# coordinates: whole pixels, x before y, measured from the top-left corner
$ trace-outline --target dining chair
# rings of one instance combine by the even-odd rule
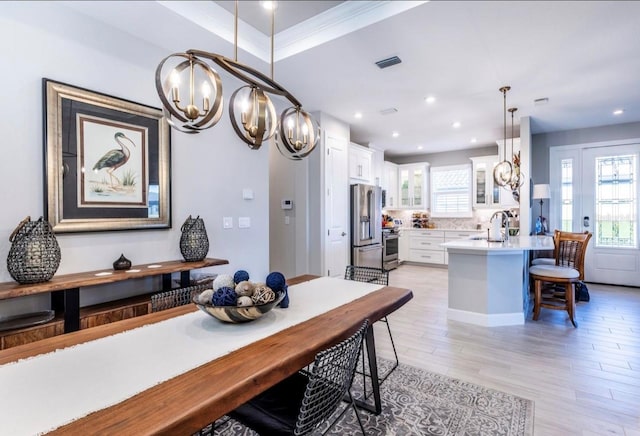
[[[227,415],[263,436],[304,435],[311,433],[333,415],[344,398],[348,398],[359,424],[362,434],[366,434],[350,390],[365,333],[369,325],[367,319],[350,337],[335,345],[318,353],[309,371],[301,370],[248,401]],[[334,420],[324,433],[328,432],[336,421]],[[349,409],[348,405],[342,413]]]
[[[578,327],[575,318],[575,287],[577,283],[581,283],[584,278],[584,261],[589,240],[592,236],[590,232],[576,233],[557,231],[555,242],[555,265],[534,265],[530,267],[529,272],[531,278],[534,282],[534,307],[533,320],[538,320],[541,308],[560,310],[566,310],[574,327]],[[543,293],[543,284],[550,284],[555,287],[560,286],[564,287],[564,292]]]
[[[182,288],[179,288],[157,293],[151,296],[151,312],[156,312],[192,303],[192,298],[197,294],[201,292],[209,286],[205,285],[195,285]]]
[[[388,286],[389,278],[389,271],[377,268],[360,266],[348,265],[345,270],[345,279],[350,280],[378,284]],[[392,372],[398,367],[399,361],[394,341],[389,323],[386,316],[379,321],[385,324],[390,340],[394,356],[394,360],[392,366],[384,373],[380,375],[379,380],[380,384],[385,381]],[[366,373],[365,356],[364,348],[363,346],[362,359],[362,372],[357,369],[356,373],[363,375],[363,385],[365,399],[367,396],[365,379],[371,375]]]

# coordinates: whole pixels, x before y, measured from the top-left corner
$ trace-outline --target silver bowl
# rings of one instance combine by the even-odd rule
[[[284,291],[280,292],[276,292],[276,297],[274,301],[260,305],[246,306],[217,306],[210,304],[204,304],[198,301],[198,295],[193,297],[192,302],[201,310],[211,316],[221,321],[231,323],[242,323],[252,321],[261,317],[282,301],[285,295]]]

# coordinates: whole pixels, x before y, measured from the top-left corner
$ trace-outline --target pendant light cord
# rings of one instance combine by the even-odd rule
[[[275,5],[274,5],[271,10],[271,60],[271,79],[274,80],[274,33],[275,11]]]
[[[235,4],[234,25],[234,61],[238,62],[238,4],[239,0],[235,0]]]

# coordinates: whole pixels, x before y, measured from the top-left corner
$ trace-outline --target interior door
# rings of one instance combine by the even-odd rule
[[[338,138],[326,135],[325,139],[326,145],[325,179],[327,188],[325,206],[326,204],[325,218],[327,227],[325,256],[326,274],[333,277],[342,276],[348,263],[350,254],[350,240],[348,236],[349,220],[349,191],[348,168],[348,145],[346,139]]]
[[[638,193],[638,170],[640,151],[640,144],[631,144],[582,149],[582,182],[576,184],[581,193],[582,212],[579,216],[581,230],[587,230],[593,233],[587,252],[585,263],[585,280],[600,283],[640,286],[640,251],[638,233],[639,200]]]

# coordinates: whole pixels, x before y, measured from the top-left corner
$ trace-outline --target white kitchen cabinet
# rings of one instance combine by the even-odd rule
[[[427,209],[427,194],[428,190],[427,185],[427,177],[428,163],[420,163],[416,164],[398,165],[398,174],[399,204],[400,208],[411,209]]]
[[[409,253],[408,260],[414,262],[436,264],[445,264],[445,249],[439,245],[445,242],[445,232],[441,230],[428,230],[412,230],[409,232]]]
[[[372,173],[372,151],[365,147],[352,143],[349,145],[349,176],[351,180],[351,183],[360,183],[373,184],[371,179]]]
[[[409,231],[401,230],[398,240],[399,244],[398,255],[398,261],[403,262],[409,260],[409,245],[410,233]]]
[[[499,156],[470,157],[472,161],[473,177],[472,203],[474,208],[500,208],[500,202],[502,194],[509,194],[502,188],[494,184],[493,170],[499,161]]]
[[[511,191],[495,184],[493,174],[494,168],[500,161],[499,156],[471,157],[473,170],[473,208],[477,209],[481,208],[506,209],[520,206],[514,198]]]
[[[371,159],[371,184],[378,186],[383,186],[384,171],[384,151],[373,148],[370,148],[372,158]]]
[[[385,208],[389,209],[398,208],[398,165],[388,161],[384,161],[383,189],[386,191],[386,201]]]

